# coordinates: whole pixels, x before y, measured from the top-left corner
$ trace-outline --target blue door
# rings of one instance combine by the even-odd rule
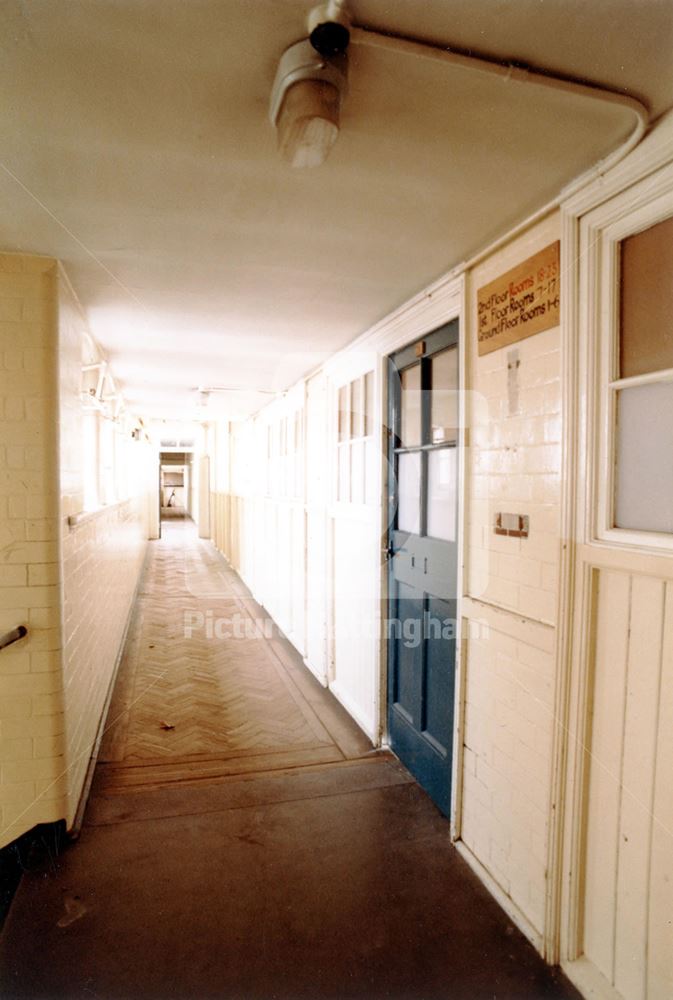
[[[390,479],[388,521],[389,595],[388,642],[388,724],[391,747],[446,816],[450,811],[456,643],[458,486],[458,324],[457,319],[389,357],[389,459]]]

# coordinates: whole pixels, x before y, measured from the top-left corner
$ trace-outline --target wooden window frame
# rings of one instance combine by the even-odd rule
[[[583,272],[584,308],[589,321],[587,328],[594,331],[589,344],[588,368],[592,371],[593,400],[588,400],[587,413],[593,416],[588,425],[591,476],[586,507],[587,516],[586,533],[591,540],[606,544],[673,552],[673,533],[616,527],[615,523],[617,434],[617,398],[620,390],[641,385],[673,381],[673,368],[621,379],[619,370],[620,332],[620,253],[622,241],[671,217],[673,210],[673,176],[658,195],[652,198],[651,184],[642,183],[636,191],[630,190],[590,213],[581,228],[581,246],[586,250],[581,255],[580,267]]]
[[[335,401],[336,409],[335,432],[336,464],[333,482],[333,499],[336,504],[354,504],[358,506],[370,506],[378,502],[379,498],[367,493],[367,445],[374,440],[376,423],[373,413],[367,414],[367,379],[370,375],[373,380],[372,404],[376,406],[376,371],[371,367],[357,375],[342,381],[335,385]],[[353,467],[353,451],[356,444],[361,444],[364,452],[363,459],[364,478],[359,492],[363,499],[354,501],[352,477]],[[348,452],[348,496],[342,497],[340,489],[341,455],[342,450]],[[359,384],[360,410],[356,415],[353,410],[353,385]],[[345,391],[345,409],[341,409],[341,393]],[[341,436],[342,420],[345,426],[345,435]],[[357,427],[354,434],[354,423]]]

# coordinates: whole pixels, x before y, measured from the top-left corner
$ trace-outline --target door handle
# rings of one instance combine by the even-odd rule
[[[395,549],[391,541],[381,549],[381,553],[388,559],[392,558],[395,555],[402,552],[406,552],[408,550],[406,548],[402,547]]]

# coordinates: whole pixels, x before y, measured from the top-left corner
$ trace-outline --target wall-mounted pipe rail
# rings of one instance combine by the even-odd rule
[[[20,625],[0,636],[0,650],[5,648],[17,641],[26,636],[28,631],[27,627],[23,625]]]

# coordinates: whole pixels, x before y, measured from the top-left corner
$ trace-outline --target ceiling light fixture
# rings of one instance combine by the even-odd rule
[[[211,385],[213,386],[202,386],[194,387],[194,391],[203,394],[236,392],[241,393],[256,393],[272,395],[277,395],[276,390],[263,389],[251,387],[236,386]]]
[[[293,167],[314,167],[323,164],[336,139],[339,131],[341,102],[347,88],[347,49],[350,38],[350,18],[345,4],[337,0],[330,0],[311,10],[308,22],[309,37],[289,47],[281,57],[272,89],[269,114],[272,123],[277,129],[278,147],[282,157]]]

